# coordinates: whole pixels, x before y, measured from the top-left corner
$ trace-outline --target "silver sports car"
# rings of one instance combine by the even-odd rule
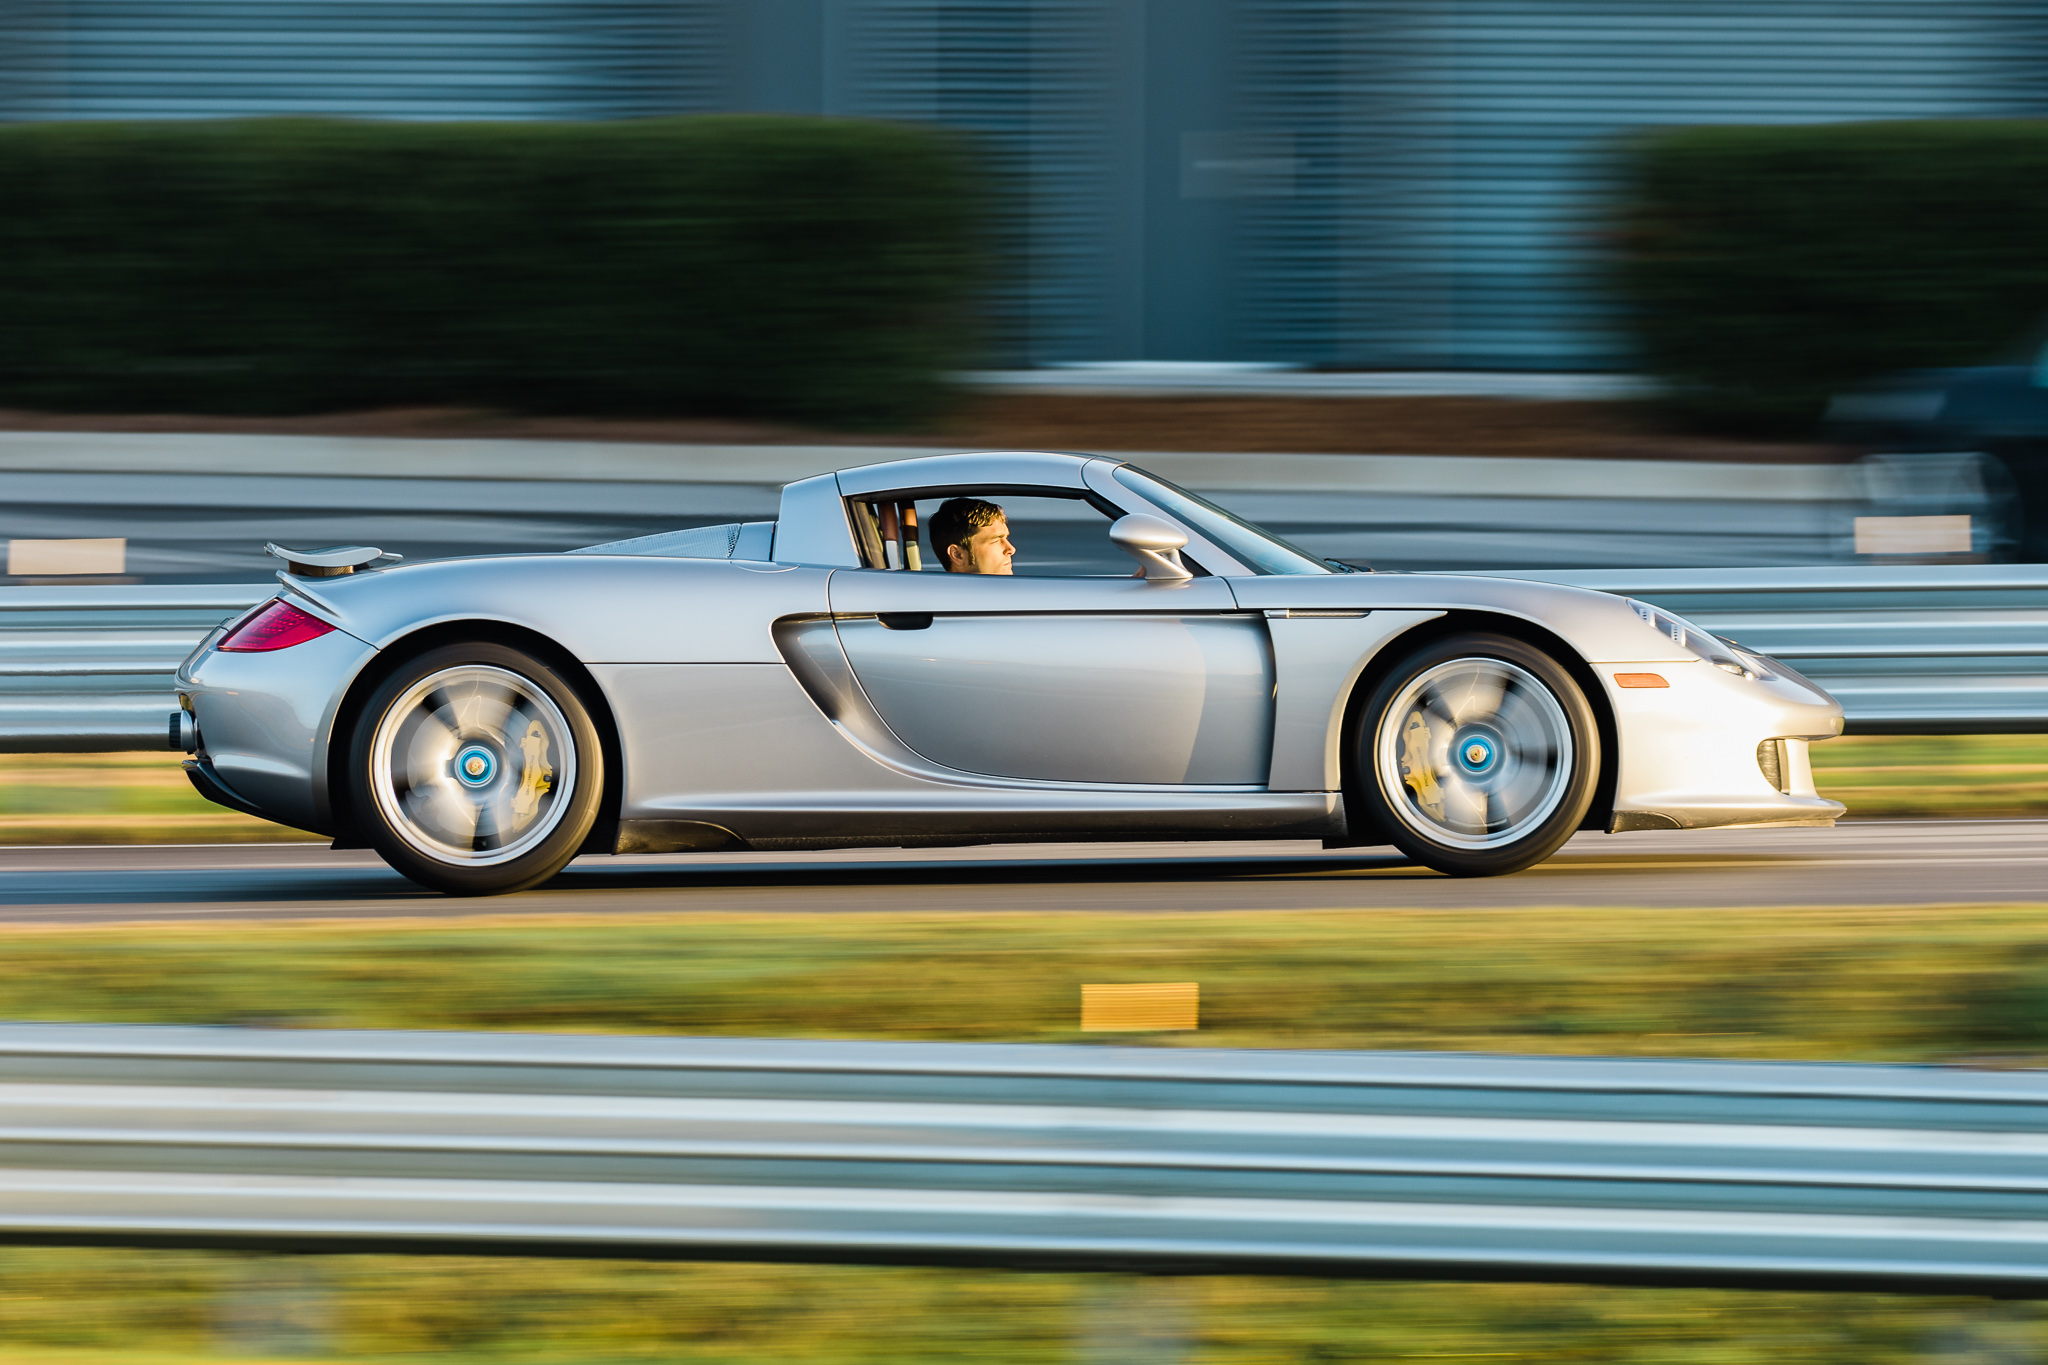
[[[372,548],[287,551],[278,595],[214,631],[181,666],[172,731],[195,786],[218,803],[375,851],[411,879],[448,893],[502,893],[543,883],[579,853],[941,845],[1033,840],[1319,838],[1332,845],[1391,845],[1451,875],[1511,873],[1547,857],[1575,831],[1831,823],[1844,807],[1815,793],[1806,746],[1842,732],[1840,705],[1791,670],[1646,604],[1598,592],[1491,577],[1361,572],[1320,559],[1127,462],[1084,455],[988,452],[901,460],[803,479],[784,488],[777,521],[698,528],[572,551],[377,567],[392,558]],[[976,551],[923,541],[978,509]]]

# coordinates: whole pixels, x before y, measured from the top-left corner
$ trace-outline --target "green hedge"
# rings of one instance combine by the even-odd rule
[[[1699,128],[1649,136],[1624,149],[1613,221],[1611,276],[1644,366],[1673,386],[1676,401],[1694,416],[1787,430],[1810,425],[1831,392],[1856,381],[1903,368],[1986,363],[2048,313],[2048,122],[1961,121],[1820,126]]]
[[[458,404],[555,411],[748,414],[853,425],[900,420],[930,406],[968,355],[977,271],[976,181],[963,147],[942,133],[881,123],[769,117],[710,117],[605,123],[449,125],[300,120],[19,126],[0,130],[0,404],[55,409],[287,413],[415,404]]]

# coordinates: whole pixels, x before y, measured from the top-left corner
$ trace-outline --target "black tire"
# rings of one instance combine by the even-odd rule
[[[1599,726],[1581,688],[1552,657],[1516,638],[1469,632],[1432,641],[1403,658],[1376,683],[1359,714],[1351,739],[1352,789],[1365,817],[1392,843],[1413,860],[1452,876],[1498,875],[1520,871],[1549,857],[1579,828],[1594,798],[1601,767]]]
[[[395,869],[424,887],[453,895],[488,895],[523,890],[547,881],[574,857],[597,820],[605,784],[603,748],[589,712],[573,686],[552,665],[519,650],[491,642],[440,645],[401,665],[376,688],[363,707],[349,745],[349,792],[354,821],[366,840]]]

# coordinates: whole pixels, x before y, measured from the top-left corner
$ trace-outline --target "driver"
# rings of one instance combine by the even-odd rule
[[[977,498],[956,497],[945,501],[934,513],[927,527],[934,554],[949,573],[1012,575],[1014,552],[1003,507]]]

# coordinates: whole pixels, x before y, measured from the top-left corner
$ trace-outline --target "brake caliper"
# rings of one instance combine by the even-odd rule
[[[1404,783],[1413,791],[1417,803],[1426,814],[1439,821],[1445,820],[1444,795],[1438,783],[1431,756],[1434,745],[1433,733],[1423,712],[1418,709],[1409,714],[1402,729],[1399,765]]]
[[[548,760],[548,741],[539,720],[530,721],[526,734],[520,741],[523,764],[519,788],[515,795],[512,808],[516,827],[521,827],[532,819],[539,809],[541,797],[551,789],[553,769]]]

